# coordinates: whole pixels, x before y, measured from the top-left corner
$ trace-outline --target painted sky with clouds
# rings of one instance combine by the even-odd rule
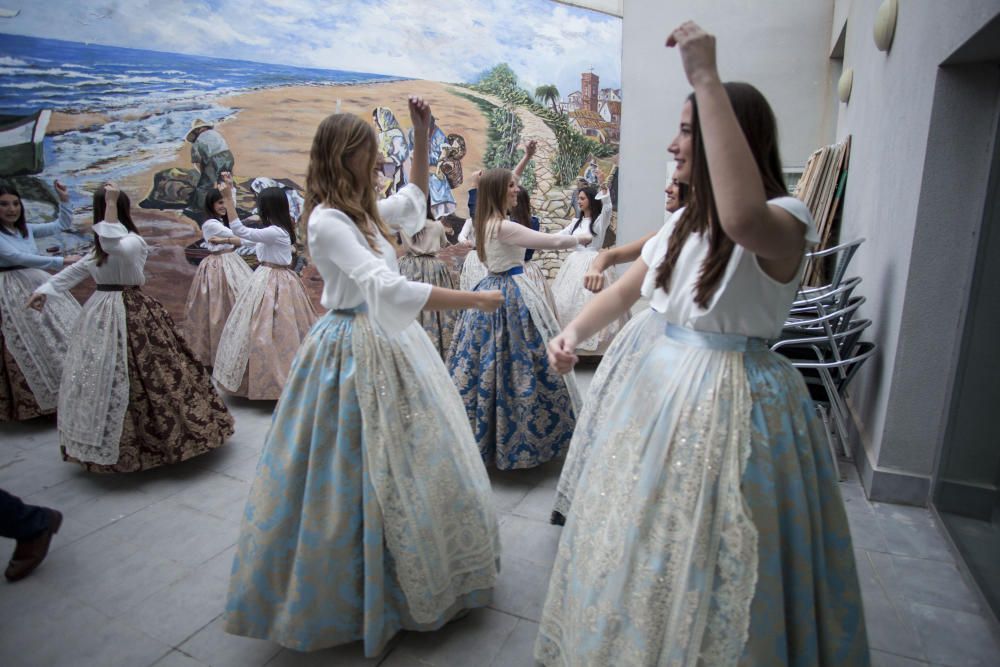
[[[0,0],[0,6],[21,10],[19,17],[0,21],[0,32],[117,46],[296,65],[351,70],[445,81],[469,81],[496,63],[507,62],[518,75],[525,88],[554,82],[563,96],[580,88],[580,73],[591,68],[601,77],[601,87],[620,87],[621,19],[544,0],[382,0],[325,2],[305,0]]]

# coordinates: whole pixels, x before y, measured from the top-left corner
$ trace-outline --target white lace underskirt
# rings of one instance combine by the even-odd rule
[[[572,252],[566,258],[552,284],[551,289],[556,306],[558,319],[564,328],[568,325],[596,295],[585,288],[584,278],[597,254],[596,250],[585,249]],[[624,314],[591,337],[578,343],[577,348],[589,352],[597,352],[606,348],[616,334],[628,320],[628,315]],[[617,277],[614,267],[609,267],[603,274],[605,287],[611,285]]]
[[[39,269],[25,268],[0,273],[0,312],[5,345],[18,366],[42,411],[47,412],[56,409],[65,353],[81,309],[80,305],[70,293],[63,293],[47,297],[46,304],[41,313],[26,306],[27,301],[37,287],[47,281],[51,275]]]
[[[487,270],[484,264],[480,261],[474,247],[466,255],[460,277],[460,289],[464,291],[471,291],[487,274]]]
[[[386,544],[395,561],[396,573],[411,616],[420,624],[438,620],[458,598],[470,592],[494,588],[498,572],[500,545],[491,487],[460,398],[436,349],[416,321],[391,338],[380,332],[365,313],[355,317],[351,345],[357,365],[357,383],[367,467],[383,515]]]
[[[251,337],[251,327],[254,315],[263,301],[272,269],[266,266],[259,266],[253,273],[243,292],[241,292],[225,324],[218,345],[212,376],[222,387],[231,392],[238,392],[244,377],[249,360]]]
[[[126,312],[120,291],[96,291],[85,304],[66,355],[58,402],[58,427],[60,439],[68,454],[84,462],[111,465],[118,461],[120,439],[129,397]]]

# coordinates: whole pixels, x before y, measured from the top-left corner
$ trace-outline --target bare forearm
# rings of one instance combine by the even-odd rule
[[[634,261],[639,258],[643,245],[657,233],[653,232],[637,240],[624,245],[615,247],[606,251],[600,253],[594,261],[595,268],[601,271],[605,270],[611,266]]]
[[[640,260],[635,262],[623,276],[610,287],[600,292],[588,302],[579,315],[566,327],[566,331],[571,331],[577,341],[585,340],[628,311],[640,296],[641,285],[647,269],[645,263]]]
[[[410,182],[418,186],[426,196],[429,191],[429,166],[428,139],[425,132],[415,132],[412,159],[412,164],[410,172]]]
[[[526,168],[532,157],[527,151],[525,153],[519,162],[513,170],[513,174],[515,178],[520,179],[523,173]]]
[[[482,302],[481,296],[475,292],[456,290],[434,286],[432,289],[429,297],[424,306],[424,310],[461,310],[473,308],[478,308]]]

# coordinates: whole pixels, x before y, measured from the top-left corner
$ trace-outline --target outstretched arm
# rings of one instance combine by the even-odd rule
[[[584,287],[592,292],[600,292],[603,288],[603,272],[612,266],[633,261],[639,258],[642,248],[646,242],[655,236],[657,232],[653,232],[643,237],[624,245],[600,251],[597,256],[592,262],[589,269],[584,278]]]
[[[411,96],[409,100],[409,110],[413,128],[414,144],[411,155],[412,163],[408,181],[418,186],[426,197],[429,191],[429,168],[428,137],[433,121],[429,104],[419,97]]]
[[[528,164],[535,154],[537,147],[537,143],[535,140],[531,140],[526,144],[524,155],[513,170],[513,174],[516,179],[520,179]]]

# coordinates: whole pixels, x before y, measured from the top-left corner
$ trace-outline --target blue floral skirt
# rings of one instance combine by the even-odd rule
[[[501,275],[491,273],[479,282],[474,291],[500,290],[505,303],[492,314],[470,309],[462,312],[458,320],[448,359],[448,368],[461,396],[484,462],[499,469],[517,469],[537,466],[565,453],[574,429],[580,401],[573,375],[561,376],[548,365],[546,341],[558,333],[558,325],[541,289],[523,274]]]
[[[371,337],[367,317],[334,310],[318,320],[301,345],[273,418],[244,513],[227,599],[225,629],[230,633],[271,640],[298,651],[310,651],[363,639],[366,656],[376,656],[400,629],[431,630],[441,627],[459,611],[489,604],[492,584],[439,599],[434,617],[415,620],[391,546],[390,512],[405,512],[405,521],[433,533],[433,524],[448,521],[428,503],[410,503],[404,508],[389,506],[378,495],[385,470],[373,470],[366,420],[380,419],[363,408],[364,384],[373,384],[358,359],[359,337]],[[418,324],[410,325],[398,345],[428,364],[423,372],[446,391],[439,394],[422,386],[382,386],[380,391],[430,395],[430,405],[440,404],[443,412],[427,415],[429,422],[443,424],[430,435],[439,459],[458,462],[450,468],[434,456],[426,457],[446,478],[433,479],[433,473],[406,472],[406,484],[426,494],[450,493],[445,503],[476,505],[487,518],[479,522],[463,521],[454,531],[485,554],[488,581],[496,574],[499,552],[488,481],[440,359]],[[415,444],[406,435],[393,433],[397,448],[405,449]],[[457,422],[462,429],[449,431],[448,425]],[[467,578],[471,567],[454,575]]]
[[[557,553],[535,649],[535,659],[546,665],[695,665],[759,667],[783,666],[868,666],[869,656],[860,593],[847,521],[824,429],[797,370],[755,338],[692,331],[666,324],[666,334],[633,352],[639,357],[621,394],[606,396],[576,486]]]

